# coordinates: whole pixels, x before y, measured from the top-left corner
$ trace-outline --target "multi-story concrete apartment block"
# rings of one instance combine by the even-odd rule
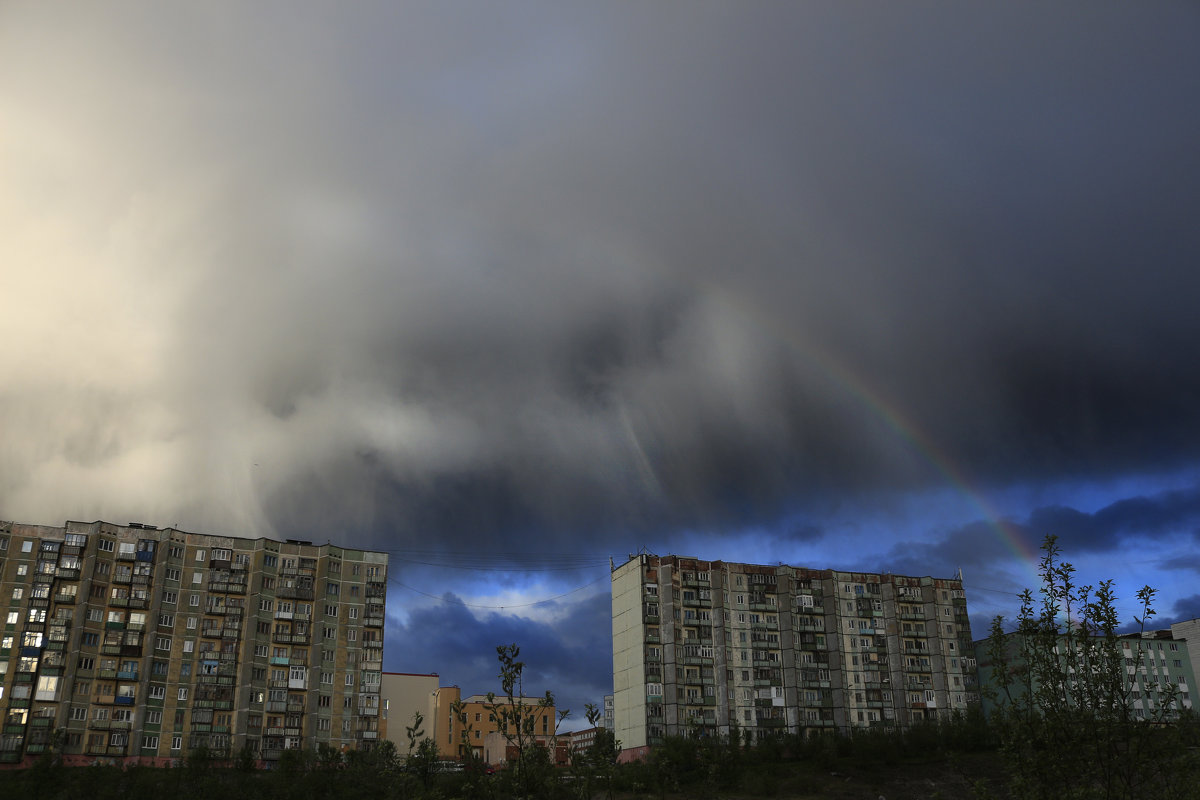
[[[285,749],[311,749],[321,742],[341,750],[371,747],[378,736],[387,554],[304,542],[208,535],[142,525],[70,522],[61,528],[0,522],[0,603],[7,615],[0,643],[0,763],[19,763],[46,750],[54,731],[62,731],[61,750],[67,763],[91,763],[104,758],[162,765],[203,747],[219,756],[248,751],[265,761],[277,760]]]
[[[612,571],[615,735],[625,749],[638,748],[696,730],[722,735],[749,730],[759,737],[777,732],[800,733],[882,725],[903,726],[978,702],[975,663],[962,580],[706,561],[676,556],[639,555]]]
[[[1195,678],[1197,670],[1200,670],[1200,618],[1173,623],[1170,627],[1172,638],[1182,643],[1187,649],[1193,676]]]
[[[1196,681],[1189,641],[1178,637],[1178,630],[1190,630],[1185,624],[1171,629],[1123,635],[1117,640],[1124,666],[1126,678],[1120,690],[1123,696],[1115,700],[1115,707],[1125,706],[1131,717],[1149,720],[1171,719],[1184,711],[1191,710],[1196,692]],[[990,638],[975,642],[981,684],[991,687],[983,702],[984,713],[992,713],[998,704],[1024,701],[1026,692],[1020,680],[1013,680],[1006,689],[998,678],[996,665],[992,660],[993,647]],[[1073,665],[1097,658],[1096,651],[1107,646],[1103,638],[1094,639],[1096,649],[1082,650],[1077,641],[1069,643],[1064,636],[1053,651],[1059,659],[1064,673],[1075,672]],[[1020,632],[1006,634],[1002,642],[1008,670],[1016,670],[1017,674],[1026,674]],[[1086,692],[1080,692],[1079,697],[1086,697]]]

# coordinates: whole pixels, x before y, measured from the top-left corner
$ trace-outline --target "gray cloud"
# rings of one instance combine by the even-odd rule
[[[463,547],[518,533],[530,541],[763,521],[874,489],[923,487],[944,480],[924,450],[989,484],[1053,475],[1108,475],[1187,463],[1200,451],[1198,345],[1190,302],[1198,294],[1196,204],[1200,168],[1194,9],[1133,10],[1056,7],[854,9],[840,4],[707,10],[667,5],[638,9],[382,4],[348,10],[114,5],[99,10],[32,5],[0,11],[0,179],[14,190],[0,200],[6,309],[1,325],[0,514],[35,521],[104,517],[381,544],[440,536]]]

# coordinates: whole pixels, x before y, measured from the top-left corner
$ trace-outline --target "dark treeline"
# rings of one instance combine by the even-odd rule
[[[86,797],[107,800],[219,797],[223,800],[301,800],[305,798],[372,798],[376,800],[437,800],[455,798],[576,800],[625,797],[714,797],[752,793],[759,796],[790,796],[801,789],[807,796],[828,775],[835,784],[840,777],[864,766],[875,775],[896,764],[945,761],[957,754],[995,751],[996,741],[992,731],[977,714],[897,731],[864,731],[851,736],[774,736],[748,745],[739,734],[724,739],[670,737],[643,762],[617,764],[612,739],[603,737],[590,750],[574,753],[569,767],[553,767],[544,748],[533,745],[525,755],[526,771],[520,778],[514,769],[501,769],[490,776],[482,763],[467,762],[461,771],[441,771],[424,764],[407,763],[389,743],[370,753],[352,753],[345,759],[334,750],[290,751],[274,770],[257,770],[250,759],[221,762],[199,752],[172,768],[95,766],[64,767],[50,753],[29,769],[8,771],[0,775],[0,797],[39,800]]]
[[[871,729],[848,735],[795,736],[777,735],[748,744],[742,737],[669,737],[642,762],[616,764],[611,738],[573,756],[569,767],[552,767],[545,749],[533,744],[526,754],[523,774],[510,767],[489,775],[481,762],[467,762],[459,772],[405,761],[389,743],[370,753],[351,753],[346,759],[333,750],[289,751],[274,770],[257,770],[251,760],[219,762],[200,752],[172,768],[63,767],[49,754],[31,768],[0,773],[0,798],[124,800],[217,797],[223,800],[291,800],[370,797],[374,800],[442,800],[478,798],[485,800],[613,800],[619,798],[842,798],[860,796],[867,791],[890,798],[967,797],[990,800],[1028,796],[1009,752],[1007,724],[987,721],[978,711],[901,730]],[[1200,746],[1200,722],[1190,714],[1168,728],[1141,728],[1148,737]],[[1071,757],[1064,753],[1063,785],[1075,788],[1060,797],[1093,797],[1085,775],[1070,772]],[[1196,797],[1200,784],[1185,781],[1199,773],[1177,775],[1176,792],[1158,790],[1153,796]]]

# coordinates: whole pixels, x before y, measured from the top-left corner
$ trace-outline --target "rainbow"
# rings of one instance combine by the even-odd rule
[[[749,321],[817,366],[822,374],[842,389],[862,408],[882,421],[884,425],[945,477],[949,485],[978,509],[984,521],[1002,543],[1031,574],[1034,586],[1040,582],[1037,573],[1040,557],[1037,552],[968,479],[964,470],[955,464],[942,448],[895,404],[890,402],[863,377],[816,345],[811,339],[785,327],[769,312],[754,305],[744,297],[702,278],[701,283],[708,293]]]

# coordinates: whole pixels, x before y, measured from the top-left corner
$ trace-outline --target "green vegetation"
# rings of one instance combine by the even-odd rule
[[[1102,581],[1098,587],[1076,585],[1074,566],[1063,561],[1055,537],[1046,537],[1039,572],[1042,582],[1037,600],[1028,589],[1022,595],[1015,633],[1005,634],[1001,617],[994,620],[989,647],[991,697],[997,708],[992,721],[1011,769],[1013,797],[1046,800],[1065,798],[1200,798],[1200,727],[1194,714],[1181,706],[1178,686],[1166,668],[1145,669],[1145,639],[1118,639],[1119,622],[1113,580]],[[1141,613],[1134,621],[1143,632],[1154,615],[1154,590],[1147,586],[1137,592]]]

